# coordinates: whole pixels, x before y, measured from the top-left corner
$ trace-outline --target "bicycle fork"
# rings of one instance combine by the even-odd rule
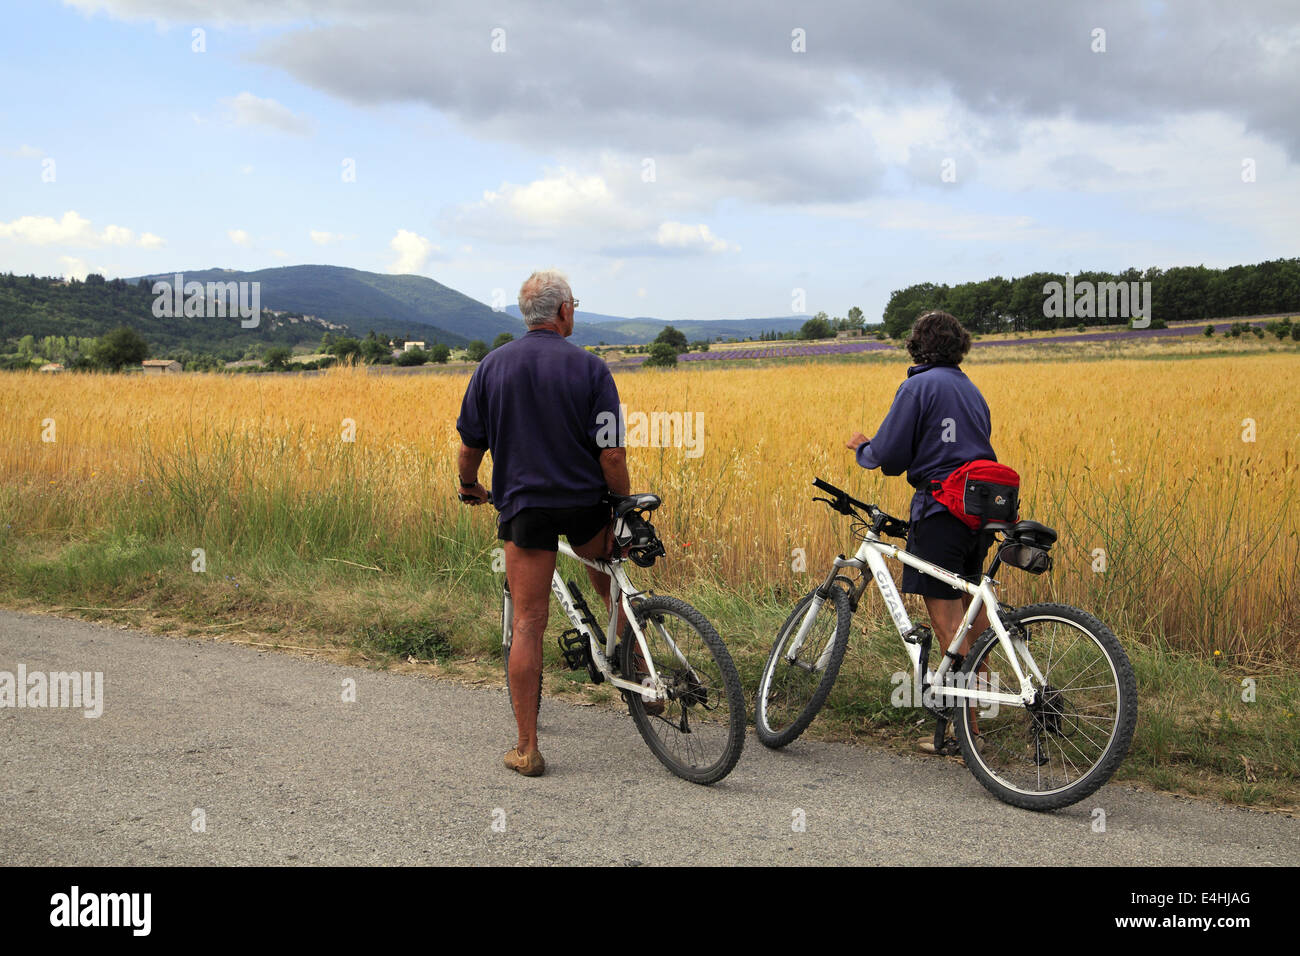
[[[829,641],[817,661],[807,664],[797,659],[798,654],[807,638],[811,626],[826,600],[830,598],[830,589],[835,586],[833,582],[841,567],[837,563],[831,570],[824,582],[814,591],[809,607],[799,625],[799,629],[785,654],[786,662],[811,672],[823,671],[828,664],[834,645],[834,640]],[[844,555],[839,555],[841,561]]]

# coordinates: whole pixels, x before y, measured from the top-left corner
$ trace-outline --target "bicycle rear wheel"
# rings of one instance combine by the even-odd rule
[[[771,651],[761,678],[756,703],[756,731],[761,742],[771,748],[783,747],[798,737],[817,715],[831,691],[846,650],[852,614],[847,594],[838,586],[831,586],[829,595],[814,607],[815,589],[800,601],[784,624]],[[814,615],[804,640],[794,655],[790,650],[805,619],[810,614]]]
[[[982,705],[954,707],[954,730],[967,766],[978,780],[999,799],[1025,809],[1044,811],[1071,805],[1093,793],[1108,780],[1127,754],[1137,720],[1136,680],[1130,663],[1116,636],[1096,618],[1080,609],[1056,604],[1037,604],[1015,610],[1003,620],[1014,636],[1020,630],[1046,682],[1032,705]],[[991,627],[977,640],[962,668],[963,679],[973,689],[1016,692],[1015,672]]]
[[[712,784],[725,777],[736,765],[743,747],[746,719],[744,696],[738,672],[723,641],[706,618],[690,605],[671,597],[656,595],[641,600],[634,609],[657,674],[667,687],[667,700],[647,702],[643,695],[623,691],[631,715],[641,735],[660,761],[678,776],[695,783]],[[620,668],[626,679],[641,682],[649,677],[630,623],[624,630]]]

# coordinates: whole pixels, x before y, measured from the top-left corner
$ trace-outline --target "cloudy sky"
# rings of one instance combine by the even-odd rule
[[[680,319],[737,318],[860,308],[877,320],[891,291],[921,281],[957,282],[1033,271],[1239,263],[1300,254],[1300,23],[1294,2],[1004,2],[988,0],[743,4],[686,2],[433,2],[418,0],[8,0],[0,55],[0,270],[23,273],[132,275],[167,270],[322,263],[426,275],[487,303],[513,302],[520,280],[537,266],[565,269],[586,311]]]

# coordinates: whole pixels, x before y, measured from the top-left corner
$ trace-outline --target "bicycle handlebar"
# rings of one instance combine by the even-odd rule
[[[818,478],[814,478],[812,484],[817,488],[833,495],[833,499],[814,497],[814,500],[820,500],[839,513],[852,517],[859,509],[870,518],[870,528],[873,533],[882,533],[895,537],[906,538],[910,527],[909,523],[885,513],[875,505],[863,502],[853,497],[846,492]]]

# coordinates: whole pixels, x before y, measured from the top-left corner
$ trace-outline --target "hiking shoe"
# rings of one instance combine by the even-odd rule
[[[936,750],[933,740],[933,736],[924,739],[918,742],[917,747],[921,752],[931,755],[955,755],[960,753],[960,748],[955,738],[949,737],[945,738],[942,747]]]
[[[937,752],[942,755],[960,755],[960,747],[955,738],[950,737],[945,739],[943,749]],[[933,736],[919,742],[917,746],[920,751],[931,755],[937,754],[933,743]],[[976,750],[982,754],[985,748],[983,736],[975,735],[974,742]]]
[[[523,756],[516,747],[504,755],[504,765],[509,768],[525,776],[533,777],[542,775],[545,770],[545,762],[539,751],[535,751]]]

